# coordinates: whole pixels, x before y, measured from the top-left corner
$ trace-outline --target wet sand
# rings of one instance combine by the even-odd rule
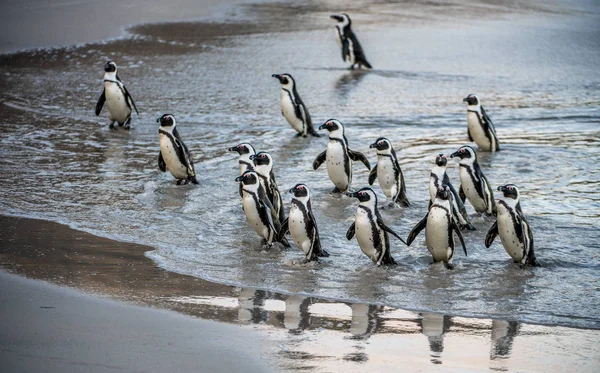
[[[600,331],[531,325],[501,320],[472,319],[431,313],[418,313],[376,305],[357,304],[220,285],[159,269],[144,254],[150,247],[108,240],[49,221],[0,216],[0,266],[13,273],[32,279],[41,280],[79,289],[75,291],[36,281],[23,279],[4,273],[0,274],[1,318],[5,326],[0,333],[1,359],[8,362],[9,372],[45,366],[52,371],[79,371],[83,365],[90,371],[106,371],[117,367],[127,370],[154,371],[194,371],[198,369],[209,371],[267,371],[315,370],[320,371],[396,371],[402,366],[402,371],[475,372],[492,370],[558,372],[568,371],[576,367],[579,372],[594,372],[600,364],[598,347]],[[179,311],[181,315],[110,301],[106,297],[140,305]]]

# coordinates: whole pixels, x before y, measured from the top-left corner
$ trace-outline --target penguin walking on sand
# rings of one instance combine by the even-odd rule
[[[500,150],[500,146],[497,137],[494,125],[481,104],[477,96],[473,94],[470,94],[462,101],[467,103],[467,119],[469,140],[475,142],[482,151],[494,152]]]
[[[259,152],[254,155],[250,155],[250,159],[254,162],[254,169],[260,178],[260,182],[265,190],[268,198],[273,206],[275,214],[278,218],[279,222],[282,223],[285,219],[285,215],[282,198],[275,179],[275,175],[273,169],[273,160],[271,155],[266,152]]]
[[[295,81],[291,75],[287,74],[273,74],[272,77],[277,78],[280,82],[282,87],[281,92],[281,110],[282,114],[293,129],[298,132],[297,136],[301,136],[306,137],[308,133],[316,137],[320,137],[313,127],[311,118],[308,110],[297,92]]]
[[[246,171],[254,168],[254,162],[249,158],[256,153],[255,148],[251,144],[247,143],[241,143],[233,147],[228,148],[228,151],[236,151],[239,155],[239,159],[238,161],[240,169],[240,176]]]
[[[434,262],[443,262],[448,269],[453,269],[452,261],[455,247],[453,232],[458,236],[466,256],[467,251],[462,234],[452,215],[451,196],[450,188],[446,185],[442,185],[437,190],[435,199],[424,218],[411,230],[407,239],[407,244],[410,245],[422,230],[425,229],[426,241],[427,247],[433,258]]]
[[[447,161],[447,157],[443,154],[439,154],[435,160],[435,165],[431,171],[429,184],[430,202],[430,207],[435,200],[438,189],[443,185],[445,185],[449,187],[451,193],[450,200],[453,216],[455,220],[461,229],[476,230],[476,229],[470,222],[464,204],[455,188],[453,186],[450,181],[446,171]]]
[[[373,190],[369,188],[363,188],[356,192],[348,196],[357,198],[360,202],[355,217],[355,221],[349,228],[346,234],[346,238],[350,240],[356,235],[360,247],[363,253],[379,266],[383,264],[397,264],[390,252],[390,243],[388,233],[390,233],[401,241],[406,244],[406,242],[385,224],[381,216],[377,207],[377,197]]]
[[[263,243],[270,249],[277,240],[280,227],[277,217],[273,212],[274,208],[269,200],[256,172],[252,170],[248,170],[234,180],[242,183],[242,203],[244,212],[248,222],[259,236],[263,239]],[[280,241],[284,246],[289,247],[289,244],[283,236]]]
[[[484,213],[491,215],[496,213],[496,207],[493,192],[477,161],[477,155],[473,148],[469,146],[463,146],[451,155],[451,158],[458,157],[460,158],[459,164],[460,168],[459,174],[461,183],[459,190],[460,199],[464,202],[466,197],[478,213]]]
[[[139,116],[139,113],[134,101],[127,89],[117,74],[117,66],[113,61],[109,61],[105,64],[104,85],[104,89],[97,102],[95,112],[98,117],[106,101],[109,114],[109,119],[111,122],[109,126],[110,129],[115,129],[114,125],[115,121],[129,131],[130,127],[132,110],[133,108]]]
[[[498,200],[497,209],[497,219],[487,233],[485,240],[485,245],[489,248],[497,235],[499,235],[504,248],[514,262],[518,263],[522,266],[541,266],[535,257],[533,244],[534,242],[531,228],[524,215],[520,203],[520,195],[517,186],[510,184],[498,187],[498,191],[503,192],[504,200]]]
[[[364,154],[350,150],[348,146],[348,143],[342,123],[335,119],[330,119],[320,126],[318,130],[326,129],[329,133],[329,141],[326,150],[318,155],[313,163],[314,170],[318,169],[323,162],[327,162],[327,169],[329,177],[335,186],[333,193],[343,193],[349,190],[352,180],[352,161],[361,161],[370,171],[370,165],[368,160]]]
[[[342,56],[343,61],[351,63],[350,69],[354,69],[356,65],[360,68],[363,67],[369,69],[373,68],[367,60],[361,45],[351,28],[351,19],[347,14],[343,13],[339,15],[331,15],[330,18],[335,20],[339,23],[336,26],[336,36],[338,43],[341,48]]]
[[[160,151],[158,157],[158,165],[160,170],[164,172],[168,169],[169,171],[177,181],[177,185],[183,184],[185,185],[189,183],[198,184],[196,177],[195,168],[193,163],[191,154],[177,131],[175,117],[171,114],[165,114],[156,120],[160,123],[159,134]]]
[[[292,238],[298,247],[306,256],[305,262],[316,261],[320,257],[328,257],[329,253],[322,249],[318,230],[315,218],[312,211],[309,188],[304,184],[298,184],[288,191],[293,195],[289,215],[282,224],[279,237],[282,237],[289,231]]]
[[[411,206],[406,195],[406,187],[402,171],[395,152],[390,141],[385,138],[381,137],[369,146],[377,150],[378,162],[371,170],[368,181],[372,186],[376,178],[382,190],[387,198],[391,200],[392,204],[399,203],[405,207]]]

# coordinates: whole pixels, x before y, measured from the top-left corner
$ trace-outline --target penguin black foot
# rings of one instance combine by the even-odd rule
[[[447,269],[452,270],[454,269],[454,265],[450,263],[444,262],[444,265]]]
[[[109,124],[109,129],[113,130],[117,130],[116,129],[114,125],[114,121]]]
[[[124,124],[124,129],[129,130],[130,130],[131,126],[130,128],[131,118],[129,118]]]
[[[466,229],[470,231],[473,231],[477,229],[470,223],[466,225],[463,225],[461,226],[462,230]]]
[[[331,255],[327,252],[328,251],[322,250],[320,254],[317,255],[320,257],[328,257]]]
[[[298,133],[294,136],[297,137],[306,137],[306,135],[302,133]]]
[[[177,179],[176,181],[176,185],[181,185],[184,180],[182,179]]]
[[[189,177],[186,181],[186,185],[187,184],[191,182],[193,184],[198,185],[199,183],[194,175],[193,177]]]
[[[341,193],[341,190],[336,187],[330,192],[333,193],[337,194]]]

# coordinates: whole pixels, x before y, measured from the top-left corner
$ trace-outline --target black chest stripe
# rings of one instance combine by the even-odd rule
[[[313,223],[308,213],[307,209],[305,205],[299,201],[292,199],[292,204],[296,206],[302,213],[304,221],[304,225],[305,231],[307,235],[311,240],[312,242],[313,238]],[[290,220],[290,224],[295,224],[295,222]]]
[[[365,206],[359,205],[358,208],[363,209],[367,214],[369,221],[371,225],[371,236],[373,240],[373,245],[375,249],[380,251],[382,255],[386,253],[382,244],[379,232],[380,231],[375,220],[371,210]],[[381,258],[377,258],[378,261]]]
[[[461,168],[462,167],[466,168],[476,191],[479,197],[485,201],[485,197],[483,192],[481,189],[481,182],[476,180],[476,176],[473,169],[468,165],[460,164],[459,164]],[[487,202],[485,202],[486,204],[487,206]]]
[[[253,198],[259,217],[262,224],[269,230],[271,230],[269,222],[268,215],[267,217],[268,210],[260,200],[258,194],[254,192],[247,190],[248,189],[243,189],[243,191],[251,195]]]

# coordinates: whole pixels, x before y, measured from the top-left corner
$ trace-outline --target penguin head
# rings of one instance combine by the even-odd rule
[[[442,154],[440,154],[436,156],[435,162],[437,166],[444,167],[447,165],[447,159],[446,155]]]
[[[451,154],[451,158],[458,157],[462,160],[467,160],[476,161],[477,157],[475,152],[473,148],[469,146],[463,146],[460,148],[455,152]]]
[[[272,164],[272,157],[269,153],[260,151],[262,152],[257,153],[250,156],[249,158],[254,162],[255,166],[268,165]]]
[[[479,100],[477,96],[474,94],[470,94],[465,98],[464,97],[463,102],[465,102],[470,106],[479,104]]]
[[[289,190],[289,194],[290,193],[294,195],[294,197],[300,198],[305,197],[309,197],[310,191],[308,187],[304,184],[300,183],[295,186]]]
[[[165,114],[158,118],[157,121],[161,127],[173,128],[176,126],[176,122],[174,116],[171,114]]]
[[[343,26],[350,25],[351,23],[350,17],[345,13],[342,13],[338,15],[331,15],[330,18],[335,20],[338,22],[343,24]]]
[[[450,189],[448,185],[444,184],[439,187],[438,188],[436,192],[436,198],[443,200],[448,200],[450,197]]]
[[[384,153],[389,153],[392,146],[390,142],[387,138],[381,137],[368,147],[372,148],[376,148],[378,151],[382,151]]]
[[[371,188],[365,187],[354,193],[349,194],[350,197],[354,197],[358,199],[361,203],[362,204],[375,205],[376,207],[377,201],[377,197],[375,193]]]
[[[248,154],[254,154],[256,153],[254,148],[251,144],[247,143],[241,143],[233,147],[228,148],[228,151],[236,151],[239,155]]]
[[[344,128],[342,124],[338,120],[334,119],[329,119],[317,129],[321,130],[325,129],[328,130],[330,133],[340,130],[343,132]]]
[[[247,170],[241,175],[236,178],[235,181],[243,183],[245,185],[256,185],[258,182],[258,177],[255,171],[249,170]]]
[[[112,61],[107,61],[104,67],[105,72],[110,72],[108,73],[116,72],[117,70],[117,64]]]
[[[519,191],[516,185],[512,184],[509,184],[498,187],[497,190],[502,192],[504,197],[506,198],[510,198],[518,201],[519,199]]]
[[[280,82],[282,86],[283,87],[289,89],[293,89],[295,85],[295,81],[291,75],[286,73],[282,74],[273,74],[272,77],[277,78]]]

